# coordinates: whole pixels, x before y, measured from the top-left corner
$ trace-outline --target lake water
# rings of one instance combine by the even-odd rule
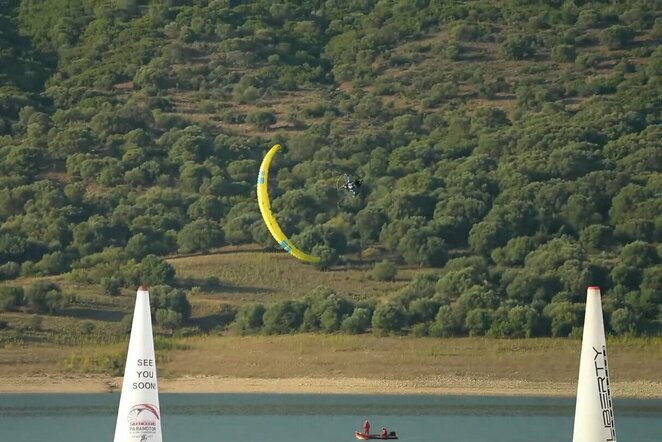
[[[390,396],[238,394],[161,394],[162,425],[165,442],[356,442],[352,431],[361,428],[364,419],[369,418],[373,429],[378,431],[383,426],[396,431],[402,442],[452,441],[457,442],[571,442],[574,414],[574,398],[440,396],[394,395]],[[23,442],[55,442],[112,441],[120,394],[0,394],[0,441]],[[632,400],[614,398],[616,430],[619,441],[646,442],[662,442],[662,400]]]

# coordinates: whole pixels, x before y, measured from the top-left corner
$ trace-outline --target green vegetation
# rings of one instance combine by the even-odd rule
[[[185,334],[225,327],[241,333],[290,333],[299,331],[496,337],[577,336],[581,327],[585,286],[601,285],[609,333],[624,335],[659,335],[662,322],[662,101],[662,49],[656,43],[662,34],[660,13],[643,0],[616,2],[441,2],[398,0],[349,2],[197,1],[0,0],[0,281],[0,342],[115,342],[124,338],[123,314],[130,311],[131,300],[119,295],[143,283],[155,286],[154,319],[167,331]],[[272,204],[280,223],[302,249],[323,255],[322,268],[310,270],[297,263],[265,264],[276,255],[254,253],[250,262],[268,273],[242,271],[237,281],[224,274],[182,269],[174,253],[206,253],[225,246],[257,244],[269,251],[277,248],[260,219],[254,188],[258,165],[267,148],[277,141],[286,147],[273,167]],[[263,299],[252,289],[288,270],[302,275],[274,299]],[[344,171],[365,179],[361,198],[340,199],[335,184]],[[365,278],[349,288],[322,273],[360,272]],[[253,304],[222,296],[240,287]],[[72,335],[53,333],[62,326]]]

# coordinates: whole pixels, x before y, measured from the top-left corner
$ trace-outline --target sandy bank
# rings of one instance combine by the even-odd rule
[[[360,378],[319,378],[305,377],[272,379],[204,376],[177,377],[159,379],[159,390],[164,393],[292,393],[315,394],[425,394],[448,395],[493,395],[516,396],[574,396],[576,387],[574,383],[528,382],[524,380],[486,379],[476,379],[460,377],[440,377],[405,380],[372,379]],[[0,377],[0,393],[85,393],[118,392],[121,387],[122,378],[98,376],[68,377],[60,376]],[[647,398],[662,398],[662,382],[634,381],[612,383],[614,397]]]

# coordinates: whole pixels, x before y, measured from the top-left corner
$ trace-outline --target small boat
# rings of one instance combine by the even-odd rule
[[[364,440],[381,439],[379,440],[392,439],[398,439],[398,437],[394,431],[389,432],[387,436],[385,437],[384,437],[380,434],[366,434],[362,432],[358,431],[355,431],[355,436],[357,439]]]

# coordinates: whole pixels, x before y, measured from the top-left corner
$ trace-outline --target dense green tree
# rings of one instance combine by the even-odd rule
[[[610,274],[611,278],[616,285],[621,285],[630,288],[635,288],[639,286],[642,277],[641,270],[635,267],[634,267],[621,264],[616,266],[612,269]]]
[[[198,192],[204,180],[209,178],[210,175],[208,170],[203,166],[189,161],[180,167],[180,176],[179,174],[180,185],[183,190],[193,193]]]
[[[573,62],[576,57],[576,50],[574,46],[565,44],[561,44],[553,48],[551,53],[552,57],[555,61],[562,62]]]
[[[163,259],[154,255],[148,255],[140,261],[140,262],[135,268],[130,270],[131,272],[129,276],[131,285],[137,285],[141,283],[147,284],[149,286],[165,284],[170,284],[174,281],[175,273],[175,269]]]
[[[46,281],[37,281],[30,286],[25,292],[25,296],[26,304],[31,311],[35,313],[47,313],[52,314],[66,305],[66,302],[62,294],[59,286],[53,283]]]
[[[371,325],[371,312],[368,308],[356,307],[350,316],[344,319],[341,325],[341,330],[346,333],[357,334],[365,333]]]
[[[174,161],[181,163],[188,161],[200,161],[206,157],[211,153],[211,142],[206,134],[198,126],[190,126],[181,131],[174,131],[172,135],[173,140],[164,140],[164,144],[168,142],[168,156]]]
[[[295,301],[281,301],[267,307],[263,315],[263,331],[268,334],[285,334],[295,332],[300,326],[303,320],[305,304]]]
[[[264,150],[277,141],[285,147],[272,166],[270,189],[274,211],[283,228],[303,250],[322,256],[322,270],[340,263],[353,268],[359,253],[363,261],[384,257],[366,252],[384,247],[394,261],[441,268],[439,276],[418,278],[391,298],[416,322],[411,333],[434,336],[466,334],[468,313],[480,308],[491,312],[490,336],[530,336],[533,323],[543,324],[534,334],[567,334],[578,330],[566,311],[535,316],[549,303],[576,306],[587,284],[600,283],[610,296],[606,315],[625,309],[636,317],[636,328],[613,327],[615,333],[655,333],[659,316],[659,243],[662,238],[658,77],[662,74],[662,50],[654,44],[662,34],[659,18],[641,2],[537,4],[508,3],[497,7],[477,2],[441,6],[436,2],[326,2],[322,9],[307,2],[143,2],[123,0],[101,5],[88,0],[15,1],[1,8],[0,55],[0,280],[71,271],[66,278],[79,283],[101,283],[103,278],[116,278],[126,287],[142,281],[143,262],[181,250],[205,250],[210,236],[193,228],[216,223],[212,240],[221,231],[230,244],[254,243],[276,248],[255,205],[254,182]],[[335,181],[344,171],[364,179],[360,197],[340,200]],[[324,321],[332,331],[349,320],[353,331],[362,331],[365,315],[340,319],[330,310]],[[164,262],[154,263],[150,278],[174,282]],[[480,294],[474,303],[464,293]]]
[[[491,311],[486,309],[477,308],[468,312],[465,321],[465,326],[470,336],[484,336],[490,327],[492,322]]]
[[[310,331],[321,330],[328,333],[337,331],[344,320],[351,315],[353,308],[353,304],[346,298],[337,294],[331,289],[327,287],[319,286],[304,300],[308,305],[304,313],[301,328],[305,331]]]
[[[363,244],[368,244],[379,239],[380,232],[387,219],[382,209],[367,207],[356,214],[356,225]]]
[[[635,35],[634,30],[628,26],[619,25],[615,25],[603,30],[601,36],[602,42],[610,49],[618,49],[631,43]]]
[[[102,278],[100,282],[105,295],[118,296],[121,292],[121,281],[116,277],[105,277],[107,278]]]
[[[212,220],[217,220],[223,215],[223,205],[218,197],[211,195],[203,195],[194,202],[189,205],[187,212],[188,217],[193,220],[197,220],[202,218],[206,218]]]
[[[520,338],[537,336],[543,332],[544,320],[534,308],[526,306],[515,306],[511,308],[501,307],[495,313],[495,318],[489,331],[490,335],[498,337]]]
[[[536,54],[536,43],[534,38],[530,36],[517,36],[503,43],[502,49],[504,56],[509,59],[516,60],[531,58]]]
[[[581,231],[579,239],[580,243],[587,251],[594,252],[605,250],[610,246],[613,240],[613,229],[608,226],[599,224],[594,224],[587,227]]]
[[[406,311],[401,306],[392,304],[382,304],[384,305],[377,306],[373,314],[371,322],[373,332],[380,334],[396,333],[402,330],[407,324],[407,320]]]
[[[27,258],[26,254],[29,247],[25,238],[16,234],[8,233],[2,233],[0,236],[0,260],[4,262],[9,261],[23,261]]]
[[[139,260],[151,253],[154,254],[153,247],[153,243],[148,236],[142,233],[137,233],[129,238],[125,247],[125,251],[129,257]]]
[[[10,261],[0,266],[0,280],[13,279],[20,275],[21,271],[21,267],[17,262]]]
[[[321,245],[317,245],[312,248],[312,253],[319,258],[319,262],[317,263],[317,267],[321,270],[328,270],[330,267],[338,262],[340,257],[337,250],[334,248],[323,244]]]
[[[508,298],[523,304],[527,304],[535,300],[543,300],[547,303],[551,298],[553,292],[559,288],[560,284],[558,280],[552,276],[546,276],[535,273],[530,273],[525,270],[516,273],[511,279],[512,272],[504,275],[503,282],[507,283],[506,288],[506,293]]]
[[[412,323],[419,323],[433,321],[440,307],[440,303],[434,299],[424,298],[419,298],[417,299],[413,299],[409,304],[407,309],[411,324]]]
[[[616,310],[612,313],[610,321],[610,325],[613,331],[619,335],[623,335],[635,333],[637,329],[637,318],[633,312],[626,308],[621,308]]]
[[[276,116],[273,112],[267,111],[252,111],[247,114],[246,121],[249,123],[254,125],[258,130],[266,131],[269,127],[277,122]]]
[[[174,289],[168,285],[158,285],[154,284],[150,289],[151,300],[150,305],[152,312],[155,316],[161,310],[167,312],[162,314],[164,319],[172,325],[175,320],[178,326],[187,321],[191,315],[191,305],[184,291],[180,289]],[[167,328],[173,329],[174,327],[163,325]]]
[[[574,327],[580,327],[580,315],[582,310],[583,310],[581,306],[567,302],[560,302],[558,303],[552,303],[547,305],[544,310],[544,314],[551,320],[551,335],[555,337],[564,337],[568,336]]]
[[[508,236],[502,224],[490,221],[484,221],[473,226],[469,234],[468,242],[473,251],[482,254],[488,254],[495,248],[507,242]]]
[[[657,264],[659,261],[659,257],[656,248],[651,244],[641,241],[637,241],[626,245],[621,249],[620,256],[620,261],[622,265],[635,267],[642,269]]]
[[[504,247],[494,249],[491,254],[492,260],[497,264],[509,266],[519,266],[523,265],[527,255],[536,248],[538,242],[535,238],[529,237],[516,237],[509,240]]]
[[[45,274],[52,274],[54,275],[63,273],[69,270],[69,266],[70,262],[69,258],[63,252],[57,251],[51,254],[47,254],[43,255],[41,260],[37,264],[38,269]]]
[[[430,325],[429,333],[431,336],[442,337],[450,337],[459,335],[463,324],[459,320],[455,314],[452,307],[448,305],[441,306],[435,318],[435,321]]]
[[[419,230],[417,231],[411,230],[404,235],[399,241],[397,249],[407,264],[426,265],[436,267],[441,267],[446,262],[448,253],[448,248],[444,241],[438,237],[430,230]]]
[[[186,225],[182,228],[177,236],[177,242],[179,246],[179,250],[184,253],[201,251],[205,252],[212,248],[222,245],[224,241],[223,231],[218,223],[207,219],[199,219]]]
[[[75,226],[73,230],[73,246],[77,248],[79,254],[82,256],[88,255],[92,253],[101,251],[106,246],[112,242],[112,229],[107,219],[99,215],[95,215],[87,220]]]

